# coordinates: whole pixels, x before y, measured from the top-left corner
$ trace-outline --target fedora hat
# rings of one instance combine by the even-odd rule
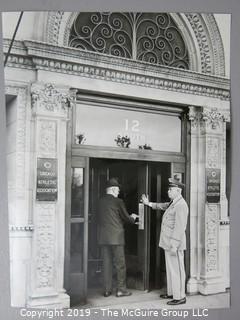
[[[108,180],[106,184],[106,188],[115,187],[119,187],[120,189],[121,185],[119,183],[117,178],[112,178]]]
[[[172,178],[170,178],[168,179],[169,183],[169,187],[177,187],[183,189],[185,186],[176,175]]]

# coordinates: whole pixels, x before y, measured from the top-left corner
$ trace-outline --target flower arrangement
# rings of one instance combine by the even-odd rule
[[[140,150],[144,150],[142,149],[148,150],[152,150],[152,147],[150,145],[146,144],[142,145],[140,145],[138,146]]]
[[[75,140],[76,144],[84,144],[84,143],[86,140],[84,133],[79,134],[75,135]]]
[[[125,148],[129,148],[130,144],[131,144],[130,137],[126,135],[127,136],[124,136],[118,135],[116,139],[113,140],[116,142],[117,146]]]

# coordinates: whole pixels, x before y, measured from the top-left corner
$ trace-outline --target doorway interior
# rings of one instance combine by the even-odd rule
[[[168,189],[168,179],[171,175],[171,163],[167,162],[150,162],[131,160],[114,159],[90,158],[89,167],[89,208],[88,231],[88,278],[87,285],[90,290],[102,288],[102,264],[101,251],[97,241],[97,207],[98,199],[104,195],[106,181],[110,178],[117,177],[121,185],[121,189],[119,197],[123,199],[129,214],[134,213],[138,214],[139,208],[139,204],[142,193],[148,193],[152,202],[163,202],[168,201],[167,191]],[[125,230],[125,250],[127,270],[127,287],[142,290],[151,290],[164,288],[166,284],[165,264],[164,253],[162,249],[158,247],[159,238],[162,214],[160,210],[154,211],[149,208],[145,214],[144,230],[139,230],[138,225],[126,225]]]

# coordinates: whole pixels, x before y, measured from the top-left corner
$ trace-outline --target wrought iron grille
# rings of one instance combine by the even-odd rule
[[[148,62],[155,64],[165,65],[185,69],[189,69],[189,58],[186,46],[181,33],[171,16],[166,13],[113,13],[98,12],[94,13],[79,13],[72,26],[69,39],[69,46],[85,50],[92,51]]]

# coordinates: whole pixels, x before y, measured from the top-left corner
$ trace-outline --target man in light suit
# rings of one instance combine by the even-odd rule
[[[167,280],[167,294],[159,296],[162,298],[167,299],[173,299],[166,304],[173,305],[186,304],[185,283],[184,250],[186,250],[186,234],[185,234],[188,216],[188,206],[181,194],[184,185],[175,176],[173,179],[169,177],[169,184],[168,195],[171,201],[168,203],[155,203],[149,202],[148,196],[142,194],[142,202],[156,210],[160,209],[165,211],[162,220],[160,237],[159,246],[163,248],[165,253]]]
[[[124,224],[127,223],[134,224],[136,219],[138,216],[135,214],[129,215],[124,204],[123,200],[118,198],[120,186],[116,178],[113,178],[107,181],[106,190],[106,195],[100,199],[98,209],[98,228],[99,234],[98,243],[102,246],[103,260],[103,265],[104,297],[110,296],[112,292],[112,270],[114,264],[117,274],[117,288],[116,295],[117,297],[130,296],[131,292],[127,291],[126,286],[126,267],[124,249],[125,240],[124,237]]]

